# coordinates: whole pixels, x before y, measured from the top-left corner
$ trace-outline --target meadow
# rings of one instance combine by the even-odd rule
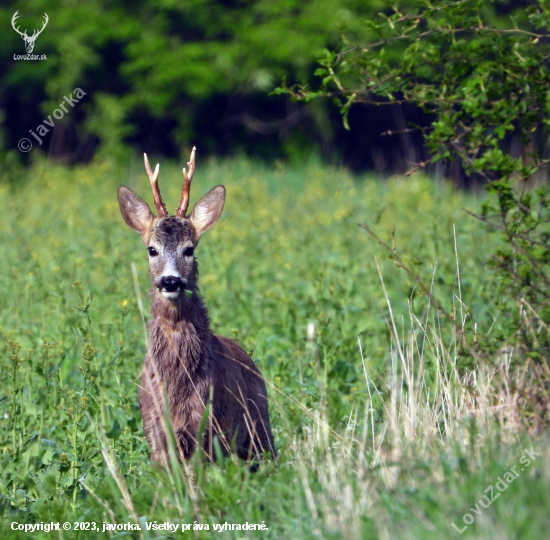
[[[197,453],[190,462],[166,471],[150,465],[138,404],[139,375],[146,350],[149,282],[146,251],[138,235],[125,226],[118,208],[116,188],[123,183],[153,204],[142,161],[137,158],[123,165],[106,161],[71,169],[38,160],[22,174],[4,174],[0,183],[2,255],[0,259],[0,531],[8,538],[217,538],[438,539],[443,538],[538,539],[548,537],[550,458],[547,435],[525,423],[512,382],[523,374],[511,361],[514,352],[504,348],[490,359],[477,357],[460,338],[496,334],[507,314],[500,312],[496,278],[487,262],[500,240],[464,210],[478,210],[484,196],[463,193],[418,175],[406,178],[351,177],[348,173],[312,162],[293,168],[280,164],[269,167],[241,159],[197,164],[191,204],[216,184],[225,184],[228,196],[219,224],[203,237],[197,250],[201,289],[216,333],[236,339],[258,364],[267,381],[278,462],[264,462],[255,475],[233,457],[208,465]],[[160,186],[169,210],[175,208],[181,190],[181,170],[176,163],[161,163]],[[83,522],[82,530],[52,532],[12,530],[12,523]],[[263,524],[263,530],[219,530],[219,525],[247,523]],[[140,524],[142,531],[103,531],[103,524]],[[398,259],[357,224],[364,223],[399,254]],[[177,534],[145,527],[154,522],[180,524]],[[430,290],[428,295],[400,265],[413,270]]]

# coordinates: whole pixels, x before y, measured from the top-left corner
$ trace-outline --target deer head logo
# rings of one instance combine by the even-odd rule
[[[23,39],[25,43],[25,47],[28,54],[32,53],[34,48],[35,42],[37,38],[46,26],[49,20],[49,19],[46,13],[44,15],[44,22],[42,28],[39,30],[34,30],[33,34],[30,36],[27,35],[27,30],[21,32],[15,24],[18,17],[18,11],[16,11],[11,21],[13,29],[20,34]]]

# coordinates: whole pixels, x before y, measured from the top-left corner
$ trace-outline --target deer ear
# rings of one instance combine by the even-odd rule
[[[189,219],[195,230],[198,237],[211,228],[218,220],[222,212],[225,200],[225,190],[224,186],[218,186],[214,188],[196,203],[190,216]]]
[[[155,218],[146,202],[143,200],[130,189],[124,186],[120,186],[118,190],[118,200],[122,216],[128,226],[134,230],[140,233],[145,242],[145,235],[150,229]]]

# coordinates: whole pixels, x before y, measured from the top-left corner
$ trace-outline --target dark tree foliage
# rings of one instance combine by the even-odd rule
[[[377,39],[376,25],[369,24],[381,9],[387,16],[393,11],[384,0],[252,0],[232,1],[194,0],[183,2],[142,0],[135,2],[92,0],[85,2],[62,2],[51,0],[29,0],[24,6],[11,0],[0,7],[5,32],[0,36],[0,147],[8,151],[7,161],[23,161],[41,151],[58,160],[87,161],[99,152],[118,154],[126,148],[185,159],[192,144],[197,145],[203,159],[208,153],[221,156],[243,152],[260,158],[299,161],[313,152],[320,152],[326,161],[343,163],[355,170],[404,171],[409,162],[426,160],[421,133],[403,131],[408,122],[427,126],[430,118],[420,109],[410,105],[394,106],[389,112],[369,103],[349,111],[349,132],[343,128],[337,108],[329,100],[295,104],[285,96],[269,94],[284,75],[290,83],[306,80],[314,82],[315,58],[325,48],[335,49],[343,38],[350,48],[357,42]],[[87,93],[86,98],[59,122],[48,136],[27,155],[16,150],[19,139],[27,137],[77,85]],[[47,12],[50,21],[37,40],[34,53],[47,55],[47,61],[15,61],[12,56],[25,53],[24,42],[9,24],[16,9],[19,13],[18,25],[32,33]],[[489,20],[496,21],[514,9],[524,7],[520,0],[486,3],[483,9]],[[453,169],[453,178],[463,178]],[[398,133],[382,137],[381,132]]]
[[[30,0],[24,3],[10,1],[0,7],[4,30],[0,39],[0,105],[3,147],[10,150],[57,107],[63,98],[78,86],[87,93],[87,97],[55,126],[55,137],[48,136],[40,148],[56,158],[87,161],[99,150],[111,154],[126,144],[140,150],[174,156],[187,156],[190,145],[196,144],[204,157],[208,152],[223,156],[238,149],[265,157],[291,157],[311,147],[310,141],[321,143],[333,138],[333,124],[324,105],[298,106],[285,97],[268,95],[285,74],[298,80],[312,77],[315,66],[313,58],[326,47],[338,45],[342,29],[351,36],[359,37],[368,31],[361,21],[383,5],[377,0],[366,3],[358,0],[239,0],[233,1],[191,0],[180,2],[171,0],[126,2],[119,0],[89,0],[85,2],[62,2],[51,0]],[[23,40],[11,27],[10,20],[19,9],[19,26],[32,34],[46,12],[50,22],[36,41],[34,53],[48,55],[45,61],[17,61],[13,56],[26,53]]]

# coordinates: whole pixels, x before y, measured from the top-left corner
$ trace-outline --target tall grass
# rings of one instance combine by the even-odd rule
[[[277,463],[264,463],[256,475],[232,457],[206,465],[198,452],[190,462],[162,470],[150,465],[137,402],[137,381],[147,346],[142,324],[148,308],[147,258],[138,235],[126,228],[117,209],[116,186],[122,183],[151,199],[139,161],[123,168],[106,162],[71,170],[39,162],[18,183],[0,186],[2,253],[0,260],[0,313],[2,340],[0,371],[0,477],[2,529],[9,536],[28,538],[28,533],[11,530],[11,523],[78,522],[96,523],[100,531],[33,533],[36,538],[167,537],[167,532],[146,530],[145,522],[209,525],[209,530],[180,532],[174,537],[219,538],[543,538],[546,533],[550,458],[543,433],[533,440],[517,391],[523,373],[510,366],[511,351],[504,348],[493,358],[480,358],[464,347],[463,332],[473,339],[496,330],[503,316],[494,297],[494,276],[484,264],[495,243],[463,209],[477,209],[477,199],[417,177],[379,182],[372,178],[355,179],[311,162],[300,170],[269,169],[244,161],[199,164],[193,188],[194,200],[218,183],[226,184],[228,197],[222,220],[203,239],[197,251],[201,273],[200,284],[216,332],[236,339],[258,363],[267,379],[272,423],[280,456]],[[509,470],[531,446],[540,454],[490,506],[472,514],[487,487]],[[357,223],[366,222],[385,241],[398,247],[402,263],[415,270],[431,291],[428,296]],[[180,168],[162,164],[160,182],[165,201],[179,201]],[[268,531],[213,531],[214,524],[264,523]],[[141,524],[142,532],[102,532],[103,524]],[[450,524],[463,528],[466,512],[476,518],[460,535]]]

